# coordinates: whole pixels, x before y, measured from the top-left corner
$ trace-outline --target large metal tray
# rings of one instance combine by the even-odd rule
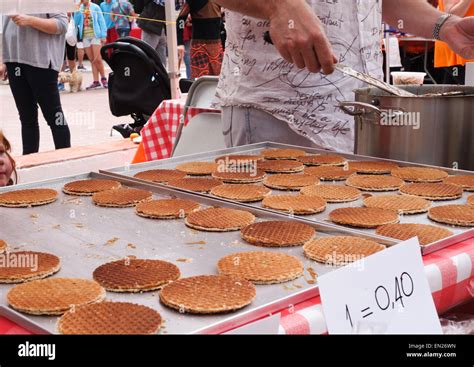
[[[130,177],[136,181],[145,182],[132,177],[137,173],[146,170],[162,168],[172,168],[181,163],[193,161],[212,161],[216,158],[223,155],[235,153],[244,154],[259,154],[263,149],[278,148],[295,148],[302,149],[309,153],[316,154],[330,153],[330,151],[269,142],[262,143],[232,148],[211,152],[202,153],[129,166],[120,167],[108,170],[100,171],[117,177]],[[474,237],[474,229],[445,225],[439,223],[435,223],[428,219],[426,213],[422,214],[400,216],[400,223],[417,223],[432,224],[449,229],[455,234],[451,237],[438,241],[422,247],[422,253],[425,255],[436,251],[469,238]],[[345,157],[350,161],[358,160],[365,161],[379,161],[394,162],[401,166],[408,166],[429,167],[442,169],[452,175],[474,175],[472,171],[457,170],[443,167],[437,167],[414,163],[384,159],[373,157],[350,154],[336,153]],[[358,207],[363,206],[363,198],[350,203],[329,204],[324,212],[316,215],[304,216],[296,216],[302,219],[315,223],[325,223],[332,226],[341,227],[329,221],[328,216],[333,209],[351,206]],[[464,193],[462,198],[457,200],[432,202],[432,206],[452,204],[465,204],[468,193]],[[370,235],[375,235],[375,230],[371,229],[359,230]],[[273,190],[274,194],[291,194],[291,192]],[[261,203],[244,204],[244,205],[261,208]],[[369,195],[385,195],[391,192],[385,193],[370,192]],[[333,183],[337,185],[344,185],[344,180]],[[203,196],[214,197],[208,194],[198,194]],[[217,198],[220,200],[226,201],[225,199]],[[153,184],[160,186],[165,185]],[[264,210],[273,211],[268,209]]]
[[[58,255],[62,262],[62,267],[55,277],[77,277],[91,279],[93,270],[103,263],[133,255],[139,258],[155,258],[170,261],[179,267],[183,277],[205,274],[215,274],[218,259],[229,254],[242,251],[257,251],[262,249],[245,243],[240,238],[239,232],[219,233],[198,232],[185,226],[183,220],[155,220],[143,218],[136,215],[133,208],[103,208],[93,205],[89,197],[76,197],[63,194],[60,189],[67,182],[78,179],[111,177],[101,174],[93,173],[0,189],[0,192],[26,188],[48,187],[59,191],[59,199],[53,204],[30,208],[0,208],[0,237],[9,243],[11,251],[20,250],[47,251]],[[264,249],[266,251],[278,251],[298,256],[305,264],[305,276],[291,282],[277,285],[257,286],[257,297],[251,305],[235,313],[215,316],[198,316],[176,312],[159,304],[158,292],[148,292],[140,294],[124,294],[107,292],[107,299],[118,301],[128,301],[146,305],[159,311],[166,322],[162,333],[219,333],[224,332],[318,295],[318,288],[308,271],[310,267],[318,274],[324,274],[337,268],[316,263],[304,257],[302,248]],[[254,213],[259,220],[289,220],[286,216],[191,194],[153,185],[120,178],[121,183],[127,186],[151,190],[156,198],[180,197],[198,201],[203,207],[216,206],[245,209]],[[6,294],[13,285],[0,285],[0,314],[37,333],[55,333],[58,317],[22,315],[7,306]],[[335,228],[324,224],[312,223],[319,236],[360,234],[355,231]],[[397,242],[380,240],[388,246]],[[190,263],[177,261],[180,259],[193,259]]]

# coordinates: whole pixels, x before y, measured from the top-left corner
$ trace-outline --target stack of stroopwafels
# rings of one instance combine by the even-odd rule
[[[363,207],[361,208],[341,208],[333,210],[329,215],[330,220],[338,224],[355,227],[364,228],[375,228],[385,224],[398,223],[399,219],[397,211],[384,209]]]
[[[107,290],[114,292],[139,292],[156,290],[173,281],[180,277],[180,269],[175,265],[166,261],[145,259],[124,259],[104,264],[95,269],[93,273],[94,280]]]
[[[136,206],[139,203],[146,201],[150,201],[152,198],[152,193],[149,191],[137,189],[125,188],[103,191],[93,194],[92,199],[93,203],[98,206],[119,208],[130,207]]]
[[[391,171],[392,176],[400,178],[408,182],[427,182],[425,183],[434,182],[440,182],[448,176],[446,172],[438,169],[421,167],[400,167],[395,169]]]
[[[369,197],[364,199],[364,206],[371,208],[379,208],[383,209],[394,210],[401,214],[414,214],[423,213],[427,212],[431,204],[428,200],[418,197],[403,195],[384,195],[382,196],[375,196]]]
[[[121,186],[120,182],[112,180],[100,179],[89,179],[87,180],[82,180],[70,182],[64,185],[63,192],[69,195],[82,196],[91,196],[98,192],[116,189],[120,188]]]
[[[181,313],[212,314],[235,311],[244,307],[251,303],[256,295],[256,288],[252,283],[246,280],[222,275],[204,275],[180,279],[164,287],[160,293],[160,299],[163,304],[169,307],[177,310]]]
[[[348,179],[352,175],[356,173],[356,170],[344,167],[330,166],[319,166],[315,167],[306,167],[304,173],[316,176],[323,181],[342,181]]]
[[[379,227],[376,230],[376,234],[387,237],[398,239],[404,241],[417,236],[419,241],[420,245],[424,246],[442,239],[453,235],[453,233],[447,229],[431,225],[406,223],[401,223],[397,224],[390,224]]]
[[[338,155],[330,154],[325,155],[308,155],[303,157],[299,157],[298,160],[307,166],[343,166],[347,164],[347,160],[343,157]]]
[[[175,169],[188,175],[195,176],[205,176],[210,175],[218,169],[218,164],[213,162],[188,162],[190,163],[185,163],[177,166]]]
[[[361,197],[361,193],[358,189],[351,187],[335,185],[315,185],[311,186],[307,186],[300,190],[302,195],[322,197],[324,199],[329,203],[333,203],[348,202],[357,200]]]
[[[58,196],[57,190],[49,189],[26,189],[22,190],[19,190],[2,193],[0,193],[0,206],[6,207],[17,208],[21,208],[44,205],[49,204],[57,200]]]
[[[315,185],[319,184],[319,179],[315,176],[307,174],[277,174],[272,176],[268,177],[264,180],[264,185],[270,188],[274,189],[290,191],[297,191],[301,189],[306,186]]]
[[[186,225],[191,228],[203,231],[218,232],[236,231],[254,222],[256,217],[252,213],[242,210],[223,208],[208,208],[202,210],[196,211],[188,215],[185,221]]]
[[[215,159],[215,163],[217,163],[220,167],[224,166],[225,167],[238,167],[253,166],[262,161],[263,161],[263,157],[256,155],[241,155],[235,154],[237,155],[232,155],[222,156]]]
[[[264,171],[251,169],[252,170],[244,169],[235,171],[232,169],[225,172],[216,171],[212,173],[212,177],[221,181],[225,183],[254,183],[262,181],[266,176]]]
[[[313,227],[306,224],[294,222],[282,221],[267,221],[249,225],[241,230],[241,237],[247,242],[256,246],[269,247],[284,247],[299,246],[303,245],[312,239],[316,233]]]
[[[394,163],[381,161],[353,161],[349,163],[349,169],[352,169],[361,174],[390,174],[392,170],[398,168],[398,165]]]
[[[457,199],[461,197],[463,193],[463,189],[459,186],[450,184],[438,183],[411,183],[413,184],[408,184],[401,187],[400,190],[401,194],[416,196],[430,200],[434,201],[453,200]]]
[[[222,185],[222,181],[212,178],[183,178],[181,179],[173,180],[168,182],[168,185],[171,187],[189,191],[204,193],[208,192],[213,188],[217,186]]]
[[[469,205],[473,205],[474,207],[474,195],[470,195],[467,199],[467,204]]]
[[[28,251],[19,251],[15,252],[10,252],[3,255],[7,266],[0,266],[0,283],[21,283],[34,280],[41,279],[48,277],[59,271],[60,267],[61,267],[60,260],[57,256],[48,253]]]
[[[135,178],[158,183],[166,183],[173,180],[184,178],[187,173],[176,170],[160,169],[155,170],[151,170],[140,172],[134,175]]]
[[[241,202],[255,202],[263,200],[266,196],[270,195],[272,191],[266,187],[257,185],[245,184],[227,184],[214,187],[210,192],[213,195],[218,197],[236,201]]]
[[[466,191],[474,191],[474,175],[461,175],[457,176],[450,176],[445,179],[444,179],[443,183],[452,184],[460,186]]]
[[[301,157],[306,155],[306,152],[302,150],[298,149],[268,149],[270,150],[265,150],[261,152],[262,157],[266,159],[277,159],[292,160],[296,160]]]
[[[297,195],[277,195],[273,196],[269,196],[263,199],[262,207],[282,211],[293,214],[304,215],[309,215],[319,213],[325,210],[326,206],[326,201],[322,198],[317,196]]]
[[[474,207],[469,205],[445,205],[431,208],[428,212],[428,217],[432,220],[441,223],[459,226],[474,227]]]
[[[398,190],[402,186],[404,182],[399,178],[390,176],[374,175],[351,175],[346,181],[346,185],[357,188],[361,190],[368,191],[394,191]]]
[[[165,199],[161,200],[156,200],[139,203],[136,207],[136,213],[140,216],[155,219],[171,219],[184,218],[191,213],[199,209],[200,207],[199,203],[190,200],[180,199]]]
[[[258,162],[257,167],[267,173],[293,173],[302,172],[305,166],[300,162],[293,160],[266,160],[262,162]]]

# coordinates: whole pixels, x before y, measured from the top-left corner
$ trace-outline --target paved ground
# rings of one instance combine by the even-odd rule
[[[118,134],[110,137],[111,126],[118,123],[132,122],[131,118],[126,117],[118,118],[113,116],[109,110],[107,90],[102,89],[87,91],[84,89],[92,82],[92,74],[89,72],[84,72],[83,91],[77,93],[61,92],[61,99],[63,107],[71,132],[73,146],[82,146],[86,145],[97,144],[108,141],[122,139]],[[0,127],[4,132],[5,136],[11,141],[14,155],[21,155],[22,151],[20,123],[16,107],[9,86],[0,84]],[[53,150],[54,146],[50,130],[40,112],[40,129],[41,137],[40,150],[41,152]]]

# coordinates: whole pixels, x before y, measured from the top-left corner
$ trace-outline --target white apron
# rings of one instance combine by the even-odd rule
[[[267,44],[263,39],[263,35],[269,28],[269,22],[246,16],[235,12],[226,11],[227,42],[217,96],[222,106],[238,106],[253,107],[267,112],[281,120],[287,121],[291,128],[323,148],[351,153],[354,148],[354,119],[344,114],[337,106],[341,101],[354,100],[353,90],[366,85],[337,71],[329,76],[311,73],[286,62],[279,54],[273,45]],[[324,29],[338,59],[342,63],[380,79],[383,75],[382,68],[383,57],[381,48],[382,30],[381,12],[383,0],[307,0],[323,24]]]

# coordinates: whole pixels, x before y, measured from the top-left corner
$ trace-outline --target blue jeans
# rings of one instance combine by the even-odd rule
[[[191,66],[190,53],[190,49],[191,41],[189,40],[190,41],[186,41],[184,45],[185,46],[185,50],[184,61],[186,68],[187,79],[191,79]]]

